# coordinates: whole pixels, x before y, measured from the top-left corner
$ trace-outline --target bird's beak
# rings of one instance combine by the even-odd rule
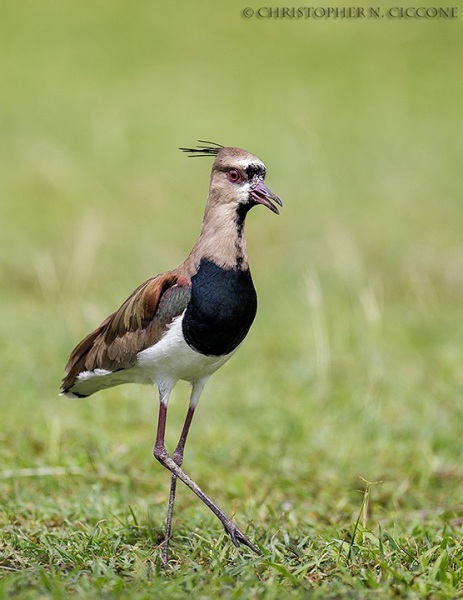
[[[262,180],[260,181],[250,190],[249,195],[256,203],[264,205],[276,214],[279,214],[279,211],[275,204],[282,206],[282,202],[279,197],[272,193]]]

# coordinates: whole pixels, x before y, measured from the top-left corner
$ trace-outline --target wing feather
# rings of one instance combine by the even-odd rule
[[[75,384],[79,374],[97,369],[112,371],[130,368],[136,363],[137,353],[157,343],[161,338],[174,318],[184,311],[190,298],[191,290],[190,280],[174,271],[170,271],[152,278],[139,286],[120,308],[105,319],[100,326],[83,339],[72,352],[65,369],[66,374],[62,384],[62,392],[67,392]]]

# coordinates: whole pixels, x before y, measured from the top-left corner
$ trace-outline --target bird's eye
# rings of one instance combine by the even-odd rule
[[[238,183],[242,180],[241,173],[236,169],[230,168],[227,172],[227,177],[230,182],[234,183]]]

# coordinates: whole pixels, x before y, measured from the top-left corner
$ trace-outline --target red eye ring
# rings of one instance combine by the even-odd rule
[[[227,176],[228,180],[232,183],[237,183],[241,182],[242,178],[241,174],[237,169],[231,168],[227,170]]]

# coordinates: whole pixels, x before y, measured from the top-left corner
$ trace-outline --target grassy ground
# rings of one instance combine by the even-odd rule
[[[6,0],[0,21],[1,70],[0,209],[0,363],[2,367],[0,453],[0,597],[31,598],[215,598],[459,597],[463,594],[462,341],[463,258],[461,194],[462,20],[298,21],[243,19],[238,6],[200,0],[157,7],[151,2],[81,4]],[[56,397],[63,366],[72,346],[147,277],[180,263],[196,240],[211,161],[186,159],[175,147],[192,144],[199,138],[245,147],[267,162],[269,185],[286,203],[279,219],[264,209],[252,211],[247,226],[248,245],[260,304],[259,316],[242,350],[211,381],[201,401],[186,452],[185,468],[242,527],[264,552],[263,558],[234,548],[215,519],[187,489],[180,487],[174,525],[172,571],[161,572],[158,559],[170,478],[151,457],[158,406],[152,389],[123,387],[77,403]],[[168,443],[174,445],[187,407],[187,387],[179,384],[171,403]]]

